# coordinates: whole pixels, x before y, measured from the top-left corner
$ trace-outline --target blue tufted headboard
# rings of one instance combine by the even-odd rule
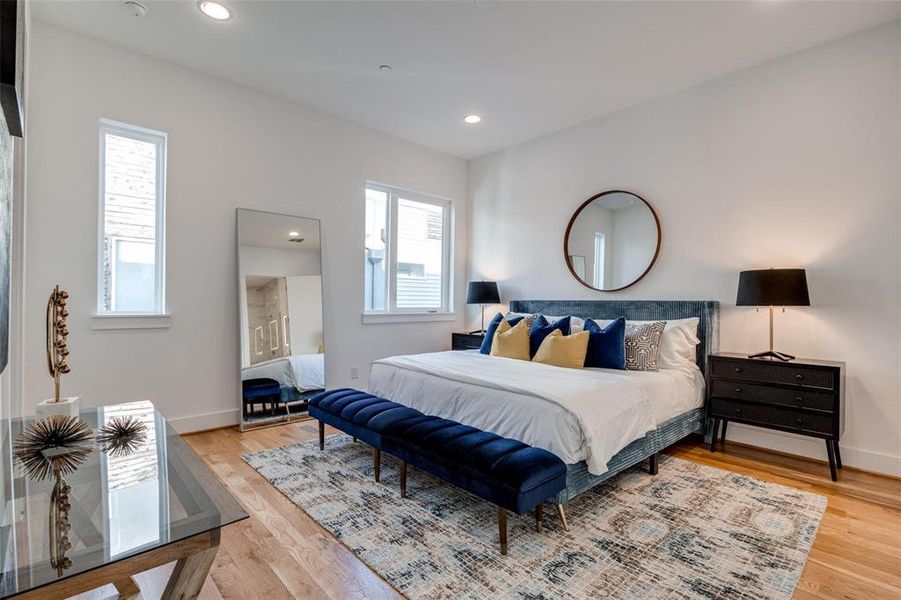
[[[582,318],[611,319],[623,316],[628,320],[671,320],[695,317],[699,317],[698,335],[700,342],[697,348],[697,362],[702,372],[706,374],[707,356],[718,351],[719,302],[707,300],[558,300],[515,300],[510,302],[509,309],[514,312],[537,313],[552,315],[570,315]]]

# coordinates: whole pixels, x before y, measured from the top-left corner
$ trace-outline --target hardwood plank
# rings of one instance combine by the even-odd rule
[[[399,598],[398,593],[324,529],[241,460],[242,454],[317,439],[318,431],[315,421],[300,421],[241,434],[236,428],[215,430],[184,436],[243,505],[252,518],[223,530],[221,546],[203,593],[212,587],[225,599],[259,597],[276,598]],[[794,597],[801,599],[901,598],[901,480],[845,468],[836,483],[829,480],[827,463],[727,442],[725,451],[710,452],[700,441],[690,438],[667,450],[666,454],[826,496],[829,504]],[[337,432],[327,427],[327,436]]]

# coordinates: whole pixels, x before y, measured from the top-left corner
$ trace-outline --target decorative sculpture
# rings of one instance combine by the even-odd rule
[[[49,373],[54,382],[54,402],[60,402],[60,381],[61,375],[69,373],[70,369],[66,358],[70,352],[67,345],[68,330],[66,320],[69,313],[66,305],[69,295],[67,291],[61,290],[57,284],[48,299],[46,314],[46,353]]]
[[[56,569],[59,576],[72,564],[66,553],[71,547],[68,535],[71,526],[68,518],[70,507],[70,487],[62,477],[74,472],[92,452],[92,433],[87,424],[76,417],[57,414],[32,421],[18,436],[13,447],[14,454],[23,464],[27,477],[39,480],[54,478],[54,485],[51,494],[48,518],[48,528],[50,539],[50,565]]]
[[[67,358],[70,352],[67,341],[68,331],[66,319],[69,314],[67,307],[68,292],[60,289],[57,284],[50,295],[46,307],[46,355],[49,374],[53,380],[54,394],[52,398],[40,402],[35,409],[38,417],[59,414],[76,418],[79,414],[79,397],[61,397],[60,388],[60,382],[61,376],[70,372]]]
[[[88,425],[76,417],[68,417],[64,415],[53,415],[33,421],[17,438],[14,444],[14,455],[23,463],[27,476],[33,479],[42,480],[48,479],[52,476],[65,476],[75,471],[93,450],[91,430]]]
[[[114,457],[125,456],[132,453],[145,441],[147,427],[143,422],[132,416],[113,418],[99,430],[96,438],[101,451],[105,452]]]

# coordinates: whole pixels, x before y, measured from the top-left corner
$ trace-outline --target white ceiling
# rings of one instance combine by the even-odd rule
[[[238,213],[238,232],[239,246],[254,246],[302,252],[318,252],[320,248],[320,223],[318,219],[313,219],[245,209],[241,209]],[[304,241],[299,243],[290,241],[292,232],[297,232]]]
[[[901,2],[760,0],[749,2],[497,2],[486,0],[451,2],[312,2],[224,0],[236,17],[220,23],[201,15],[194,1],[144,0],[149,10],[144,18],[133,17],[119,0],[41,0],[32,3],[34,17],[99,39],[295,101],[390,134],[469,159],[805,48],[900,18]],[[461,118],[471,111],[485,116],[482,125],[466,126]],[[394,70],[388,74],[377,71],[380,64],[391,64]]]

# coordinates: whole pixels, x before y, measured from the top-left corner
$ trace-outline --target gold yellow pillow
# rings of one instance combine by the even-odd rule
[[[491,346],[490,355],[528,361],[530,357],[529,329],[524,319],[512,327],[506,319],[502,319],[497,329]]]
[[[543,341],[532,360],[535,362],[568,368],[583,368],[587,352],[589,337],[589,331],[583,331],[567,336],[563,336],[560,330],[556,329],[549,334]]]

